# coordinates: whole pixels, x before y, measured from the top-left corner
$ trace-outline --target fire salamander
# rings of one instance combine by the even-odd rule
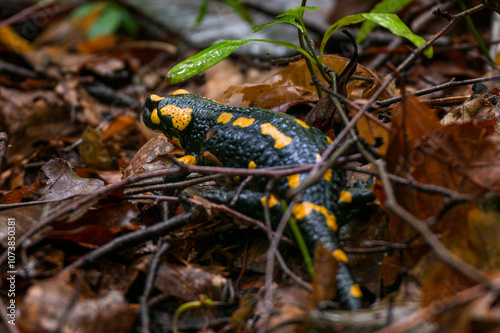
[[[208,152],[226,167],[245,168],[252,169],[266,167],[311,164],[316,162],[321,158],[320,154],[331,141],[318,130],[291,116],[264,109],[236,107],[227,106],[197,95],[191,94],[181,89],[166,97],[150,95],[143,107],[143,121],[151,129],[162,132],[183,148],[187,154],[181,161],[192,164],[208,164],[203,157],[203,152]],[[335,214],[343,203],[349,203],[352,199],[350,192],[344,191],[345,176],[342,170],[330,169],[323,175],[321,180],[307,189],[303,194],[302,201],[292,208],[292,213],[296,220],[311,253],[318,242],[325,246],[340,263],[337,275],[339,297],[349,309],[359,309],[362,305],[362,294],[347,268],[348,256],[339,248],[336,236],[338,229],[344,222]],[[291,175],[279,180],[274,188],[268,204],[271,209],[279,204],[279,194],[284,194],[288,189],[297,187],[305,180],[307,173]],[[264,192],[267,180],[263,178],[256,178],[250,185],[252,191],[246,190],[239,197],[244,199],[250,193],[260,193],[260,199],[255,201],[265,202]]]

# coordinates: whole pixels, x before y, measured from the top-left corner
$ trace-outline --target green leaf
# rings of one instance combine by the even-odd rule
[[[260,25],[251,27],[254,33],[255,33],[271,25],[280,23],[284,23],[291,24],[295,26],[301,31],[302,31],[302,27],[295,21],[295,17],[289,16],[284,16],[277,20]]]
[[[280,23],[284,23],[291,24],[297,27],[300,31],[304,32],[302,26],[298,23],[297,23],[295,19],[299,19],[303,14],[304,10],[313,11],[317,10],[319,7],[308,6],[304,7],[296,7],[288,9],[285,13],[281,14],[275,18],[279,19],[268,23],[252,27],[254,33],[259,31],[271,25]]]
[[[250,42],[266,42],[291,48],[301,53],[312,61],[313,61],[312,57],[304,50],[295,44],[281,41],[264,39],[244,39],[242,40],[231,40],[219,42],[174,66],[168,73],[166,79],[169,84],[174,84],[191,77],[215,65],[227,57],[238,48]]]
[[[74,10],[73,10],[71,14],[73,18],[77,18],[86,16],[87,15],[97,6],[102,6],[102,3],[86,3],[81,5]]]
[[[285,13],[278,15],[277,18],[279,18],[283,16],[291,16],[295,18],[300,18],[302,17],[305,10],[311,11],[315,11],[319,8],[318,7],[312,6],[304,6],[302,7],[296,7],[290,8],[285,11]]]
[[[383,0],[377,4],[369,13],[394,13],[398,11],[405,6],[414,0]],[[360,44],[375,27],[376,23],[369,21],[365,21],[360,28],[356,41]]]
[[[139,26],[138,22],[135,17],[134,17],[126,10],[125,9],[122,13],[122,18],[121,27],[128,36],[135,36],[139,30]]]
[[[247,11],[243,5],[241,0],[220,0],[227,5],[232,8],[232,10],[236,13],[243,19],[249,23],[251,24],[252,22],[252,17],[248,11]]]
[[[374,13],[363,13],[365,14],[360,14],[368,20],[372,21],[381,26],[389,30],[394,34],[398,36],[406,38],[418,47],[426,43],[426,40],[419,36],[413,33],[410,29],[398,16],[394,14]],[[424,54],[429,58],[433,56],[433,51],[432,47],[429,47],[424,50]]]
[[[362,16],[362,14],[356,14],[352,15],[349,15],[344,17],[335,23],[326,31],[324,35],[320,46],[319,61],[322,63],[323,52],[327,42],[333,33],[337,30],[348,25],[355,24],[362,22],[366,20],[367,19]]]
[[[397,15],[385,13],[362,13],[347,16],[338,21],[329,28],[324,35],[320,47],[319,59],[321,63],[322,60],[324,49],[328,40],[335,31],[350,24],[356,24],[368,20],[386,28],[394,34],[405,38],[409,40],[418,47],[426,42],[423,38],[415,34],[401,21]],[[423,53],[428,57],[432,57],[433,51],[431,47],[428,47]]]
[[[105,2],[103,5],[104,7],[99,17],[93,24],[88,33],[88,38],[93,38],[100,35],[115,33],[119,28],[123,20],[124,16],[125,9],[119,5],[109,2]]]
[[[196,27],[202,22],[206,15],[208,8],[208,7],[210,0],[202,0],[202,2],[199,8],[198,14],[194,25]]]

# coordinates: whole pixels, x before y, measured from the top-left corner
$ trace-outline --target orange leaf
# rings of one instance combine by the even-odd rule
[[[1,200],[2,205],[3,204],[7,204],[20,203],[22,199],[28,190],[30,188],[25,187],[24,188],[18,189],[13,190],[5,194]]]
[[[102,136],[102,141],[105,141],[116,133],[121,131],[122,130],[135,123],[136,122],[133,118],[126,116],[119,116],[113,120],[103,133]]]

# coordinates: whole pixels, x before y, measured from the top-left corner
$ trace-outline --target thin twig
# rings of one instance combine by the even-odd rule
[[[76,275],[72,293],[71,298],[66,306],[64,311],[60,318],[59,318],[57,327],[55,331],[57,333],[63,332],[63,329],[68,320],[69,317],[81,294],[84,280],[84,276],[83,273],[76,271],[75,275]]]
[[[480,284],[458,292],[455,295],[445,299],[433,301],[424,308],[403,319],[381,329],[376,333],[400,333],[414,331],[422,331],[421,327],[424,323],[429,322],[434,318],[452,309],[468,304],[477,299],[485,296],[487,291]]]
[[[493,76],[466,80],[456,81],[454,77],[449,81],[445,83],[433,87],[420,90],[410,93],[412,95],[416,96],[420,96],[424,95],[441,90],[459,86],[463,86],[477,83],[491,81],[500,80],[500,75]],[[397,102],[401,101],[402,96],[399,96],[380,101],[375,102],[375,104],[381,107],[386,107]]]
[[[144,333],[149,333],[149,313],[148,300],[150,295],[153,288],[154,282],[158,268],[163,256],[169,248],[169,242],[163,241],[159,249],[155,254],[150,264],[149,272],[145,284],[143,294],[140,299],[140,308],[142,331]]]
[[[440,194],[449,197],[453,200],[457,200],[466,202],[472,200],[473,196],[472,195],[457,193],[457,192],[445,187],[433,184],[423,184],[418,182],[411,178],[406,178],[392,174],[388,174],[389,180],[400,183],[404,185],[410,186],[422,192],[432,194]],[[366,175],[376,176],[378,175],[378,171],[370,169],[364,167],[360,167],[345,165],[342,169],[368,174]]]
[[[236,203],[241,193],[248,184],[252,181],[254,177],[252,176],[248,176],[239,184],[235,194],[234,197],[229,204],[230,206],[234,206]]]
[[[77,268],[81,268],[96,262],[98,260],[104,256],[119,250],[137,245],[153,238],[162,236],[166,233],[188,223],[192,213],[190,212],[185,212],[180,214],[179,214],[166,221],[161,222],[144,229],[118,237],[81,257],[63,269],[65,271],[70,271]]]
[[[60,0],[53,0],[46,2],[39,2],[31,6],[26,8],[20,12],[0,22],[0,28],[4,26],[13,24],[23,20],[27,18],[27,17],[47,8],[54,6],[58,6],[69,5],[72,7],[77,6],[84,0],[74,1],[70,4],[60,4]]]
[[[123,192],[127,195],[132,195],[140,193],[157,191],[160,190],[184,188],[198,184],[218,179],[226,177],[225,175],[221,174],[215,174],[213,175],[203,176],[179,182],[170,183],[153,185],[145,186],[137,188],[131,189],[127,189]]]
[[[288,197],[292,197],[306,189],[317,182],[327,170],[333,166],[336,162],[339,156],[343,154],[352,146],[353,140],[346,140],[341,146],[337,148],[333,154],[329,156],[327,160],[318,162],[315,166],[310,172],[308,176],[300,185],[295,188],[287,190],[286,195]]]

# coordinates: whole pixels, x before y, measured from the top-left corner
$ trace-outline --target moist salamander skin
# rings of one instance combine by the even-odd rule
[[[192,94],[184,90],[179,90],[165,97],[150,94],[143,107],[143,121],[149,128],[163,133],[183,148],[187,155],[180,160],[185,163],[205,165],[210,163],[204,159],[204,153],[208,153],[226,167],[245,168],[256,168],[313,164],[321,158],[320,154],[328,145],[330,140],[318,130],[291,116],[264,109],[227,106],[207,98]],[[351,309],[361,308],[362,294],[347,268],[348,258],[338,246],[336,236],[341,218],[335,215],[345,196],[344,186],[345,176],[343,170],[329,169],[319,181],[305,190],[301,201],[291,209],[311,254],[316,244],[320,243],[328,249],[339,262],[337,277],[338,281],[338,292],[342,301]],[[305,180],[307,173],[286,176],[278,181],[269,200],[269,208],[279,204],[279,199],[288,189],[297,187]],[[264,193],[267,179],[258,177],[250,185],[251,191],[262,199],[261,206],[265,203]],[[217,195],[212,191],[210,197],[217,200]]]

